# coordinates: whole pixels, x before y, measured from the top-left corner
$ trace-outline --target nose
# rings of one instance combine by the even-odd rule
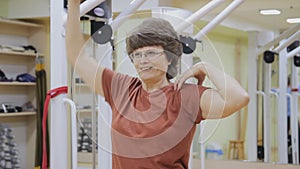
[[[148,56],[144,53],[142,53],[142,56],[140,60],[141,63],[146,62],[148,62],[150,60],[146,57]]]

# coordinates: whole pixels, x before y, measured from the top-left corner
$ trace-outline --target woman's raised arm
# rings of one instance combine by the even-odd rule
[[[80,28],[80,0],[68,0],[68,14],[66,26],[66,47],[67,57],[70,64],[74,67],[76,72],[94,92],[103,96],[102,79],[103,67],[99,66],[96,61],[91,57],[87,56],[86,54],[82,52],[83,47],[86,42]]]
[[[242,108],[247,105],[249,101],[249,97],[247,93],[235,79],[210,64],[202,62],[199,62],[191,67],[190,69],[186,71],[177,78],[175,84],[175,89],[180,89],[182,85],[188,78],[193,77],[197,78],[201,84],[205,77],[207,76],[212,83],[213,83],[216,88],[214,89],[208,89],[204,91],[200,100],[200,109],[201,107],[203,117],[207,119],[214,119],[227,117]]]

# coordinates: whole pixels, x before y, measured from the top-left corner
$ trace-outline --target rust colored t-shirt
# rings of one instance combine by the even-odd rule
[[[184,84],[180,91],[174,91],[172,83],[158,90],[151,92],[145,91],[142,87],[142,83],[138,78],[125,75],[105,69],[103,73],[103,77],[102,81],[105,100],[110,104],[112,111],[112,126],[111,130],[112,144],[112,169],[188,169],[188,164],[191,144],[194,134],[196,125],[203,119],[199,105],[201,93],[207,88],[202,86],[191,84]]]

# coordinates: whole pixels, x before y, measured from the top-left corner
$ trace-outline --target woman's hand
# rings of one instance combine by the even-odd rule
[[[176,78],[174,85],[174,90],[180,90],[182,86],[186,80],[192,77],[196,78],[198,81],[198,85],[202,85],[203,82],[206,76],[205,62],[200,62],[194,65],[183,73]]]

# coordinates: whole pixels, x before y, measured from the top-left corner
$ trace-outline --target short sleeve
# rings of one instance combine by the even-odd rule
[[[114,73],[113,71],[107,68],[105,68],[102,75],[102,85],[105,101],[110,102],[111,98],[111,86]]]
[[[199,104],[198,102],[199,106],[199,110],[197,114],[197,117],[195,123],[198,124],[203,120],[205,120],[205,119],[202,114],[202,110],[200,106],[200,101],[202,97],[203,92],[208,89],[210,89],[210,88],[199,85],[198,84],[198,87],[199,97],[200,95],[199,100]]]
[[[102,79],[102,85],[105,101],[109,103],[111,105],[117,100],[120,98],[123,98],[127,96],[128,94],[129,89],[133,87],[133,82],[137,81],[137,78],[131,77],[132,76],[122,74],[111,70],[107,68],[105,68],[103,72]]]

